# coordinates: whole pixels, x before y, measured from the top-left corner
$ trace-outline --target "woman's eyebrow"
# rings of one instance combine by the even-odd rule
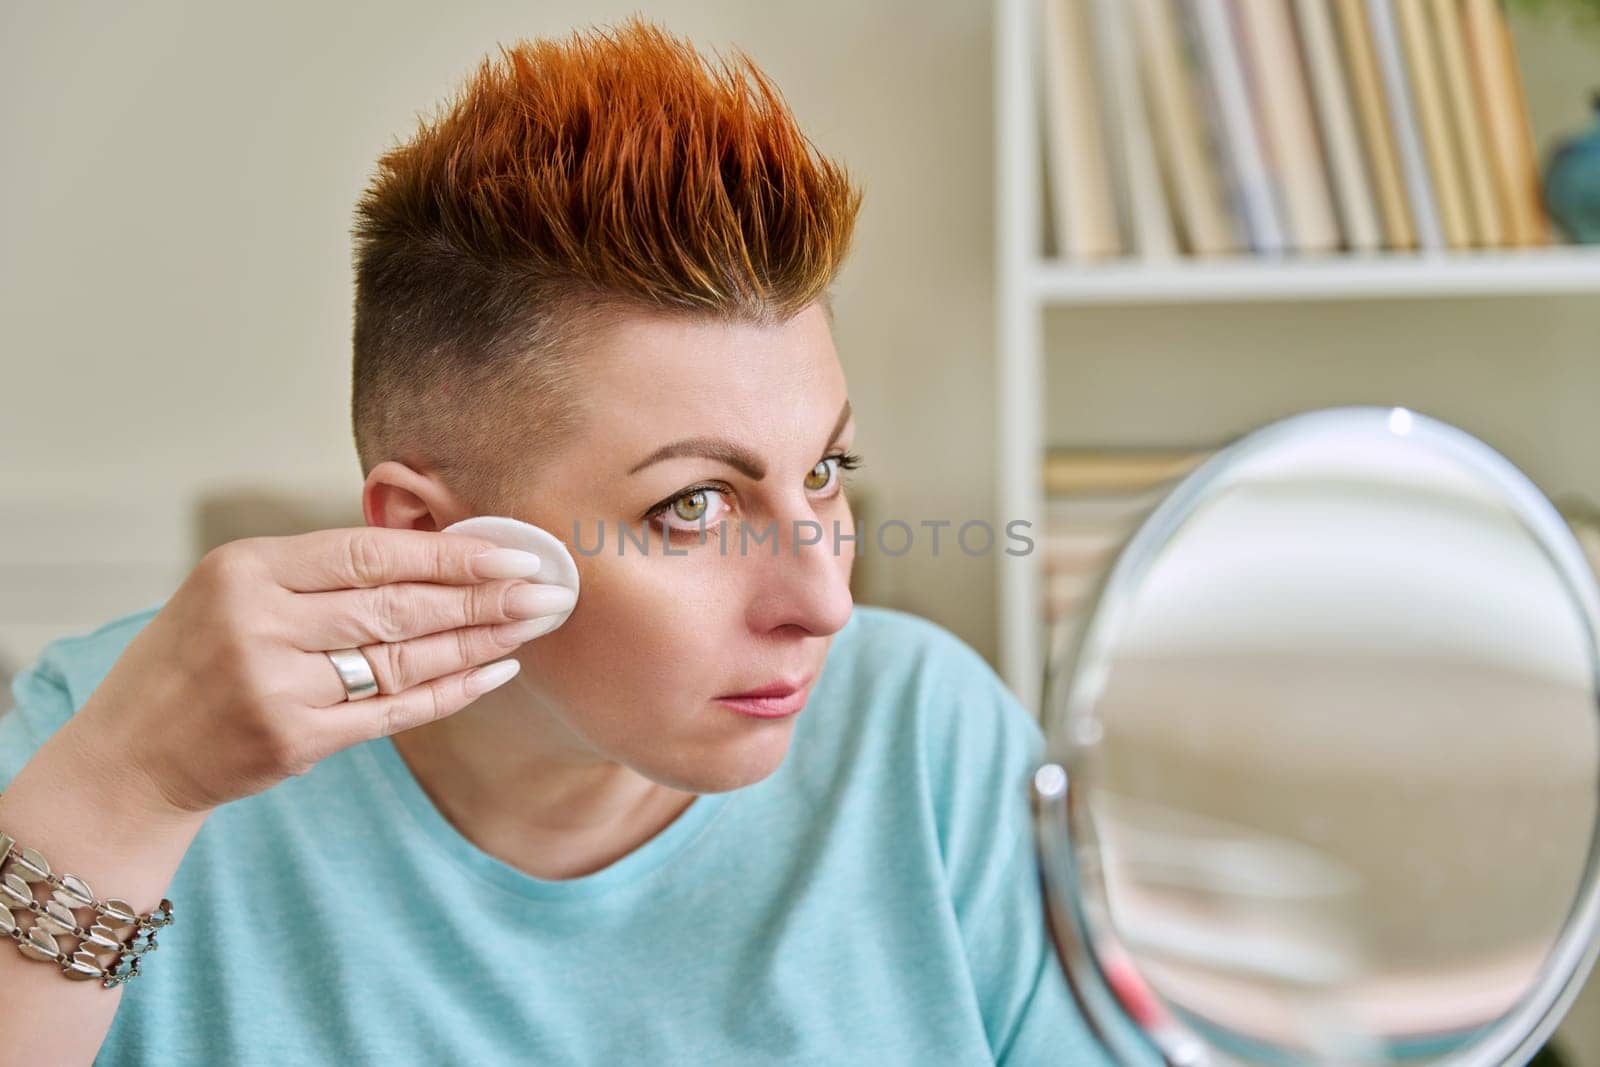
[[[701,456],[727,464],[753,480],[760,481],[765,477],[766,469],[762,462],[738,445],[721,438],[711,437],[691,437],[672,442],[657,449],[629,469],[626,473],[632,475],[653,464],[667,459],[690,455]],[[846,398],[824,450],[835,443],[849,420],[852,412],[850,401]]]

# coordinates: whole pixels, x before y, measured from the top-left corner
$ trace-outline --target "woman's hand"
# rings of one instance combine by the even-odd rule
[[[519,580],[537,571],[536,557],[466,535],[368,527],[234,541],[211,551],[121,654],[105,678],[67,725],[80,752],[98,762],[158,814],[196,814],[259,792],[349,746],[448,716],[515,674],[515,659],[474,672],[551,628],[575,597],[565,588]],[[359,647],[373,667],[380,693],[351,702],[325,651]]]

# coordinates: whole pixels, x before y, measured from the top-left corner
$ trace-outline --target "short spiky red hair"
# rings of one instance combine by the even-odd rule
[[[507,440],[529,442],[570,427],[583,331],[619,309],[696,314],[742,321],[777,322],[826,297],[847,253],[861,196],[841,166],[821,156],[797,127],[779,91],[747,56],[710,63],[687,44],[636,18],[613,31],[596,30],[500,48],[501,62],[487,58],[449,106],[385,156],[356,213],[353,421],[363,473],[388,457],[453,475],[460,491],[493,497],[486,457],[503,453]]]

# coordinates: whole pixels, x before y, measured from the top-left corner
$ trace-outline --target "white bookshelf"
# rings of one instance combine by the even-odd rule
[[[1248,257],[1155,264],[1127,261],[1085,267],[1040,261],[1025,272],[1025,284],[1039,305],[1245,302],[1403,298],[1445,298],[1467,296],[1591,292],[1600,290],[1600,245],[1539,250],[1480,252],[1433,255],[1390,253],[1363,256],[1347,255],[1303,259]]]
[[[1042,456],[1046,445],[1044,315],[1052,306],[1143,306],[1179,303],[1450,298],[1600,292],[1600,247],[1444,253],[1259,257],[1155,261],[1121,260],[1082,266],[1048,260],[1044,255],[1042,134],[1040,96],[1042,9],[1041,0],[996,0],[997,434],[997,530],[1017,519],[1028,521],[1035,536],[1043,531]],[[1039,593],[1040,553],[1019,556],[998,555],[1000,673],[1026,707],[1038,712],[1046,655]]]

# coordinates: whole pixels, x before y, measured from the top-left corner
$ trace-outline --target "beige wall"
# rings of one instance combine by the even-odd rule
[[[242,482],[355,493],[360,482],[348,431],[349,214],[375,157],[498,41],[558,32],[640,10],[708,46],[742,45],[778,79],[811,135],[863,178],[868,192],[855,253],[839,288],[837,338],[861,421],[862,481],[876,492],[879,518],[989,518],[993,504],[993,193],[990,5],[976,0],[812,0],[804,5],[700,0],[347,4],[164,2],[122,5],[78,2],[7,4],[1,14],[0,313],[5,347],[0,449],[0,567],[52,552],[64,569],[84,550],[136,559],[151,578],[140,590],[91,586],[77,599],[91,614],[139,607],[144,590],[180,573],[189,548],[181,515],[201,487]],[[1072,444],[1209,441],[1289,411],[1355,401],[1404,403],[1464,425],[1506,452],[1549,491],[1600,493],[1596,298],[1568,298],[1063,312],[1051,317],[1053,439]],[[916,553],[874,568],[871,598],[932,615],[991,656],[994,652],[992,561]],[[1600,83],[1600,41],[1525,23],[1518,33],[1539,139],[1586,120],[1586,92]],[[1600,1065],[1600,1020],[1584,1030]],[[72,527],[74,537],[37,533],[52,523]]]

